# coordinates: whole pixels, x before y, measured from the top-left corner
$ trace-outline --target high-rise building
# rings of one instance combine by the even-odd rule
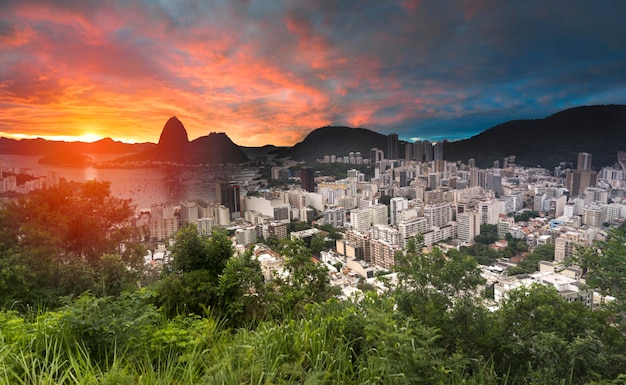
[[[497,227],[498,238],[501,239],[505,239],[506,234],[510,232],[510,230],[514,225],[514,219],[511,217],[501,217],[498,222]]]
[[[370,164],[373,166],[384,158],[384,153],[383,151],[378,149],[379,148],[372,148],[370,151]]]
[[[485,185],[486,189],[494,191],[496,194],[496,196],[500,196],[503,194],[502,179],[501,175],[492,173],[488,173],[486,176],[486,183]]]
[[[424,146],[422,141],[417,141],[413,144],[414,148],[413,151],[414,155],[414,159],[418,162],[420,162],[424,160]]]
[[[597,171],[577,170],[566,170],[566,179],[565,183],[566,187],[570,192],[570,196],[578,196],[588,187],[595,187],[597,182]]]
[[[586,171],[591,171],[591,167],[592,155],[588,153],[583,152],[579,153],[578,152],[577,169],[577,170]]]
[[[431,142],[427,140],[423,140],[424,154],[424,160],[428,162],[433,161],[434,159],[434,155],[433,146]]]
[[[241,212],[240,190],[240,186],[228,183],[229,182],[217,182],[215,187],[216,195],[216,201],[224,206],[229,209],[231,219],[239,216]]]
[[[370,221],[372,225],[379,224],[388,224],[388,207],[383,204],[376,204],[378,205],[369,206],[368,209],[370,213]]]
[[[405,160],[408,161],[409,161],[414,159],[413,150],[413,144],[409,143],[408,142],[405,146]]]
[[[393,225],[397,225],[399,221],[399,213],[404,210],[408,208],[408,200],[403,197],[395,197],[390,199],[390,215],[391,213],[390,224]]]
[[[387,158],[392,160],[397,159],[398,159],[399,155],[398,149],[399,143],[398,138],[398,134],[394,133],[387,135]]]
[[[594,202],[584,206],[583,211],[583,224],[594,227],[602,227],[606,217],[606,205]]]
[[[439,141],[434,144],[434,160],[442,160],[444,159],[443,154],[443,145],[444,145],[443,141]]]
[[[301,175],[300,173],[301,181],[301,188],[309,192],[315,192],[314,172],[312,168],[306,167],[301,169]]]
[[[569,231],[562,234],[557,237],[554,242],[555,244],[555,250],[554,261],[558,263],[563,263],[569,260],[575,256],[576,251],[577,247],[582,246],[586,246],[588,243],[585,238],[578,233],[573,231]]]
[[[182,223],[196,223],[199,216],[198,206],[195,201],[180,201],[180,219]]]
[[[370,212],[367,208],[360,209],[350,210],[350,224],[351,228],[362,233],[367,231],[371,226]]]
[[[448,224],[452,219],[452,212],[449,202],[441,203],[428,204],[424,206],[424,216],[427,220],[430,227],[442,227]]]
[[[481,214],[476,211],[467,211],[457,215],[457,220],[458,228],[457,226],[458,238],[459,240],[466,243],[470,243],[474,240],[475,236],[480,235]]]
[[[151,216],[149,221],[150,229],[150,235],[153,240],[162,241],[171,237],[178,231],[178,220],[174,213],[174,206],[169,202],[159,204],[151,204]]]

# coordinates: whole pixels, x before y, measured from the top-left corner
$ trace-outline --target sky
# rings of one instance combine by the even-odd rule
[[[134,0],[89,1],[85,0],[0,0],[0,136],[15,138],[43,137],[48,139],[93,141],[104,136],[129,142],[157,142],[163,126],[170,116],[177,116],[186,127],[190,140],[214,132],[225,132],[237,144],[247,146],[292,145],[302,140],[311,130],[324,126],[364,127],[384,134],[397,133],[404,140],[464,139],[511,119],[541,118],[567,108],[588,104],[626,104],[626,1],[552,0],[433,0],[429,1],[269,0],[180,1]]]

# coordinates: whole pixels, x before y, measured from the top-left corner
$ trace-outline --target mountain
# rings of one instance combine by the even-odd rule
[[[453,142],[444,142],[444,157],[448,160],[460,160],[466,163],[468,159],[475,158],[477,166],[484,167],[491,166],[494,160],[500,160],[509,155],[516,155],[516,163],[521,165],[551,167],[557,166],[561,162],[571,163],[575,168],[578,152],[586,152],[592,154],[592,167],[596,169],[616,163],[616,155],[619,150],[626,150],[626,105],[599,105],[570,108],[542,119],[522,120],[510,121],[493,127],[477,135],[467,139]]]
[[[130,144],[121,142],[114,141],[108,137],[92,143],[81,142],[49,141],[41,138],[16,140],[2,137],[0,140],[0,154],[14,154],[19,155],[42,156],[62,153],[83,154],[128,154],[146,150],[155,146],[153,143]]]
[[[199,164],[212,164],[243,163],[248,161],[248,157],[239,146],[233,143],[225,133],[212,133],[189,142],[187,131],[182,123],[174,115],[166,122],[161,133],[159,141],[155,148],[136,154],[117,159],[113,163],[162,161],[194,165]]]
[[[327,155],[347,156],[349,152],[360,152],[364,158],[369,156],[370,149],[375,147],[381,149],[386,152],[387,144],[387,136],[364,128],[358,128],[327,126],[315,130],[308,134],[303,141],[298,143],[292,147],[283,150],[278,153],[277,158],[283,158],[290,157],[295,160],[307,160],[311,161],[322,158]]]
[[[248,161],[248,157],[240,147],[233,143],[231,139],[224,133],[211,133],[207,136],[199,137],[190,143],[189,150],[189,154],[187,158],[187,163],[192,164],[210,164],[233,163],[243,163]]]
[[[176,162],[183,162],[188,155],[189,140],[187,132],[181,121],[175,116],[170,117],[162,129],[162,130],[157,147],[153,152],[153,156],[155,160],[171,161]]]
[[[240,146],[240,147],[248,157],[250,159],[260,158],[265,157],[272,157],[276,155],[289,147],[279,147],[269,144],[267,145],[254,147]]]

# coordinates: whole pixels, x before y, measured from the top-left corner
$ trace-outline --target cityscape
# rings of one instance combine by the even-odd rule
[[[166,246],[182,227],[192,223],[200,234],[209,235],[214,227],[227,228],[239,254],[254,244],[268,280],[281,266],[282,256],[263,243],[270,239],[300,238],[309,246],[313,237],[327,237],[327,232],[319,229],[328,226],[341,231],[341,238],[329,243],[316,257],[329,268],[333,284],[342,288],[345,299],[354,294],[361,280],[376,284],[375,276],[381,272],[393,272],[397,253],[405,250],[409,241],[419,235],[426,250],[437,247],[445,251],[473,245],[484,225],[494,226],[498,238],[490,245],[495,251],[507,247],[507,238],[523,241],[526,245],[523,252],[508,258],[498,258],[483,266],[483,276],[495,292],[494,307],[513,288],[534,283],[552,285],[571,301],[580,301],[590,306],[608,300],[580,288],[582,270],[570,264],[578,247],[605,240],[608,228],[622,226],[626,217],[626,153],[617,153],[615,166],[603,167],[598,171],[593,168],[593,154],[580,152],[574,169],[557,167],[552,170],[517,166],[515,154],[493,162],[493,167],[482,169],[475,166],[475,159],[455,162],[446,161],[442,142],[432,143],[427,140],[401,144],[396,134],[387,135],[387,149],[372,148],[365,157],[359,152],[348,151],[347,155],[328,154],[317,160],[317,164],[342,164],[348,168],[341,178],[322,174],[312,163],[301,167],[300,162],[285,159],[268,162],[269,178],[243,181],[245,188],[235,182],[221,181],[215,183],[215,201],[191,200],[176,202],[154,202],[148,207],[136,207],[132,225],[142,231],[135,237],[157,244],[145,258],[150,265],[161,265],[171,252]],[[59,185],[60,173],[52,170],[46,177],[31,178],[22,185],[17,184],[16,169],[8,169],[11,175],[0,178],[0,191],[24,194],[35,190]],[[513,268],[537,247],[548,244],[555,245],[550,260],[539,261],[535,272],[509,277],[506,270]],[[289,223],[301,223],[306,229],[290,231]],[[398,157],[400,145],[404,147],[404,160]],[[370,176],[352,166],[366,170]],[[344,268],[336,269],[337,262]]]
[[[623,385],[626,381],[626,42],[626,2],[474,0],[302,1],[252,0],[204,1],[199,0],[19,1],[0,1],[0,384],[121,385],[278,384]]]

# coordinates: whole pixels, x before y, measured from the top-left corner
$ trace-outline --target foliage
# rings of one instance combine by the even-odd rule
[[[474,257],[479,264],[487,266],[493,263],[500,257],[500,253],[497,251],[484,244],[478,243],[468,246],[461,246],[459,250],[461,255],[468,255]]]
[[[622,327],[625,323],[626,315],[626,230],[623,226],[619,228],[611,228],[605,241],[599,243],[597,248],[588,248],[583,250],[575,261],[585,269],[587,285],[593,289],[597,290],[603,295],[613,296],[616,300],[611,305],[613,310],[617,312],[622,320]]]
[[[534,218],[540,216],[539,212],[532,210],[526,210],[519,214],[514,216],[515,223],[516,222],[520,221],[527,222],[529,219]]]
[[[229,259],[219,279],[218,295],[219,305],[232,326],[239,327],[245,326],[258,320],[263,317],[265,310],[265,306],[266,290],[264,280],[259,261],[253,258],[252,249],[248,249],[242,256]]]
[[[513,381],[520,382],[529,379],[534,383],[557,383],[562,379],[575,380],[575,384],[592,380],[598,372],[611,377],[618,375],[620,370],[613,365],[624,365],[626,359],[622,354],[626,341],[623,334],[610,325],[606,312],[592,311],[579,302],[568,303],[553,288],[540,285],[536,285],[528,289],[521,289],[510,293],[509,299],[494,315],[493,330],[498,338],[493,340],[494,363],[499,367],[508,367]]]
[[[277,273],[271,283],[274,289],[269,299],[271,305],[275,310],[277,315],[286,313],[300,314],[306,304],[324,301],[338,293],[330,284],[330,279],[327,268],[323,265],[315,262],[309,250],[300,239],[290,239],[283,243],[281,253],[284,258],[283,272]]]
[[[399,310],[406,315],[422,320],[426,325],[441,326],[447,311],[453,308],[455,302],[454,298],[462,298],[471,297],[478,286],[484,282],[481,276],[475,259],[457,252],[450,252],[447,257],[436,247],[429,253],[424,253],[416,250],[415,241],[411,239],[404,255],[399,252],[396,256],[396,269],[398,273],[398,283],[394,295]]]
[[[554,254],[555,244],[547,244],[545,245],[541,245],[535,248],[532,253],[526,256],[526,258],[519,262],[516,266],[509,269],[508,272],[509,275],[526,274],[530,274],[535,272],[538,270],[539,262],[542,261],[554,261]]]
[[[311,238],[310,250],[313,255],[318,256],[319,256],[321,251],[322,251],[326,248],[325,237],[321,234],[318,233]]]
[[[206,270],[212,278],[216,278],[224,268],[228,259],[232,257],[233,253],[232,243],[223,230],[213,229],[211,236],[207,236],[199,233],[195,225],[189,224],[178,231],[175,236],[175,244],[172,252],[173,258],[173,264],[175,269],[183,272],[190,272],[198,270]]]
[[[489,245],[495,242],[499,239],[497,233],[497,226],[488,224],[480,224],[480,234],[474,237],[474,242],[485,245]]]
[[[310,229],[311,227],[310,225],[305,222],[294,221],[287,223],[287,227],[288,233],[300,231]]]
[[[83,184],[63,183],[56,187],[36,191],[17,200],[4,203],[0,209],[0,266],[7,266],[0,275],[0,287],[4,287],[2,300],[5,305],[15,301],[27,304],[59,305],[58,296],[77,295],[87,290],[103,294],[119,294],[122,287],[130,287],[141,271],[142,259],[142,248],[129,247],[122,249],[121,245],[132,238],[133,231],[128,225],[133,212],[129,200],[115,198],[110,195],[109,183],[90,181]]]

